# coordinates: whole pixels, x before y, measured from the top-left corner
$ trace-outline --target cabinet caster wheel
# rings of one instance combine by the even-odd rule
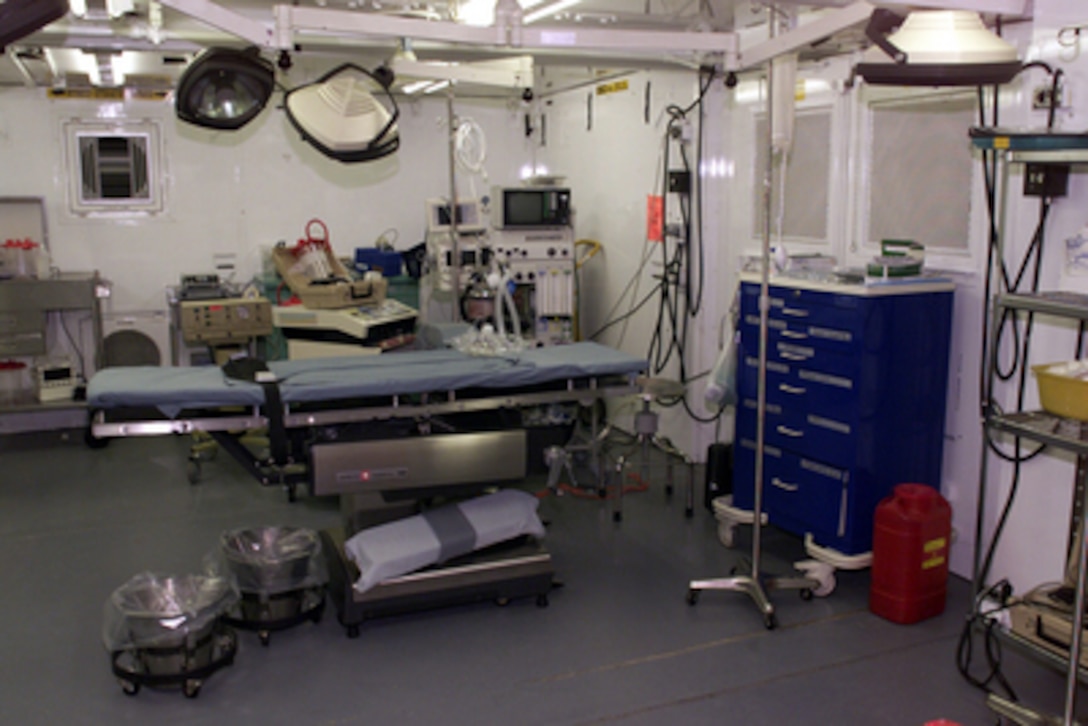
[[[119,680],[119,683],[123,692],[125,695],[134,696],[140,692],[140,684],[125,680]]]
[[[694,509],[691,507],[686,507],[685,510],[685,517],[689,519],[693,518],[694,514]]]
[[[538,608],[545,608],[549,606],[549,599],[547,595],[538,595],[536,599],[536,604]]]
[[[356,639],[360,636],[360,631],[359,626],[355,625],[346,626],[346,634],[349,639]]]
[[[693,606],[697,604],[699,597],[699,592],[693,589],[689,589],[686,596],[686,601],[689,606]]]
[[[84,431],[84,442],[87,447],[95,450],[104,448],[108,445],[110,440],[107,438],[99,438],[94,435],[90,427],[87,427]]]
[[[315,611],[310,618],[315,625],[320,623],[323,618],[323,607],[318,607]]]
[[[601,499],[605,499],[607,496],[607,491],[606,489],[602,487],[597,490],[598,497]]]
[[[614,522],[618,523],[622,521],[622,511],[614,511],[612,517]]]
[[[202,681],[196,680],[186,680],[183,685],[183,693],[185,697],[191,699],[195,698],[199,695],[202,685]]]
[[[270,642],[270,635],[269,631],[258,631],[258,637],[260,642],[262,646],[267,647]]]
[[[809,588],[803,588],[799,590],[799,594],[800,598],[804,601],[811,601],[814,596],[813,591]]]
[[[671,499],[673,495],[674,491],[674,487],[671,485],[666,485],[665,490],[665,495],[667,499]]]
[[[297,499],[296,487],[294,485],[290,485],[286,487],[287,499],[289,503],[294,503]]]
[[[767,630],[773,630],[777,628],[778,623],[776,615],[773,613],[764,616],[764,625]]]

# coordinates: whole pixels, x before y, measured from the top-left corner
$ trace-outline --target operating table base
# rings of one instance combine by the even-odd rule
[[[367,619],[446,606],[491,600],[502,606],[517,598],[534,597],[539,608],[548,606],[548,595],[555,585],[551,556],[540,542],[528,536],[476,552],[449,562],[385,581],[361,594],[355,592],[352,585],[359,575],[354,565],[344,557],[343,534],[340,530],[324,530],[321,535],[329,571],[329,595],[337,610],[339,621],[346,628],[349,639],[358,637],[360,625]]]

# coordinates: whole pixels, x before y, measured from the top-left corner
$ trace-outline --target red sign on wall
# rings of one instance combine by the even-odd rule
[[[654,242],[663,242],[663,228],[664,200],[662,196],[656,195],[647,195],[646,235],[648,240]]]

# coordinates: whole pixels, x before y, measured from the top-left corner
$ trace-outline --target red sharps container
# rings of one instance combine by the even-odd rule
[[[935,488],[924,484],[904,483],[895,486],[891,495],[881,501],[875,510],[870,593],[870,609],[874,613],[896,623],[909,624],[940,614],[945,608],[947,590],[949,543],[951,532],[951,510],[949,504]]]

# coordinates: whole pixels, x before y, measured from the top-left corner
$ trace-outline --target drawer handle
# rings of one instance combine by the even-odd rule
[[[807,393],[807,388],[803,387],[795,386],[789,384],[781,383],[778,387],[782,392],[794,395],[801,395]]]
[[[777,432],[783,435],[793,438],[800,438],[804,436],[804,431],[787,427],[783,425],[778,425],[776,428]]]
[[[807,333],[803,333],[786,329],[779,332],[782,337],[794,339],[801,340],[807,339],[809,337]]]
[[[799,490],[799,485],[786,482],[777,477],[772,477],[771,483],[773,487],[789,492],[795,492]]]
[[[793,317],[809,317],[809,311],[804,309],[786,307],[782,307],[782,314]]]
[[[805,361],[812,357],[810,354],[789,352],[790,351],[780,351],[780,357],[787,360],[796,361]]]

